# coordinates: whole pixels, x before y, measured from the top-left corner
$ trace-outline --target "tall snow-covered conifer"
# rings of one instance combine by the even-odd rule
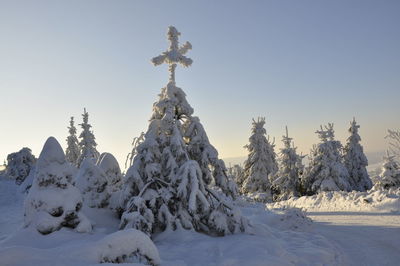
[[[368,161],[363,151],[363,148],[359,142],[362,140],[358,133],[358,128],[360,127],[356,122],[354,118],[349,129],[350,136],[347,140],[347,143],[344,149],[344,163],[349,173],[349,181],[351,186],[353,190],[361,191],[365,191],[371,189],[372,183],[367,171],[366,166],[368,166]]]
[[[94,133],[90,130],[92,126],[88,123],[88,119],[89,115],[85,107],[83,115],[82,113],[83,121],[83,123],[79,125],[82,127],[82,131],[79,137],[81,139],[79,143],[80,151],[80,155],[78,161],[78,165],[79,167],[85,158],[90,158],[92,159],[94,163],[96,163],[100,155],[96,148],[97,144],[95,141]]]
[[[78,139],[76,135],[76,128],[74,124],[74,117],[71,117],[70,122],[70,126],[68,127],[69,131],[69,135],[66,140],[67,142],[66,157],[67,161],[68,161],[74,165],[77,165],[79,156],[80,156],[80,151]]]
[[[288,135],[288,131],[286,126],[286,134],[281,141],[285,144],[284,145],[280,152],[281,156],[280,159],[279,169],[276,175],[277,177],[273,182],[273,186],[277,192],[277,195],[274,195],[274,200],[286,200],[292,197],[300,197],[300,180],[303,169],[302,160],[302,156],[297,154],[296,149],[293,144],[292,139]]]
[[[225,166],[217,158],[217,153],[208,142],[206,135],[198,120],[192,117],[193,109],[187,101],[185,93],[175,85],[175,69],[178,63],[186,67],[191,65],[192,60],[183,55],[192,47],[187,41],[183,46],[179,46],[178,39],[179,33],[172,25],[168,30],[167,36],[170,43],[169,49],[161,55],[152,59],[154,65],[165,63],[169,64],[170,78],[167,86],[163,88],[157,102],[153,104],[153,113],[150,120],[150,125],[143,139],[135,148],[133,160],[131,166],[127,171],[123,191],[123,206],[124,212],[121,219],[120,228],[135,228],[143,231],[148,234],[165,230],[173,230],[177,228],[192,229],[210,234],[223,235],[246,230],[247,222],[228,202],[221,199],[219,194],[207,185],[212,179],[225,191],[230,187],[225,172]],[[210,149],[202,155],[207,158],[200,158],[205,161],[212,159],[216,161],[211,176],[204,165],[199,165],[197,154],[201,154],[201,151],[195,151],[195,146]],[[189,121],[197,122],[193,126]]]
[[[276,160],[276,155],[274,151],[274,144],[269,142],[269,141],[266,137],[266,131],[264,127],[265,123],[265,118],[258,118],[257,121],[253,119],[252,126],[252,134],[249,140],[249,144],[245,146],[249,152],[248,157],[244,164],[244,181],[241,190],[243,193],[260,192],[267,193],[267,200],[272,199],[270,178],[277,172],[278,168]]]
[[[316,131],[321,141],[321,142],[313,147],[310,156],[310,162],[302,180],[302,184],[303,188],[307,194],[314,194],[321,191],[338,191],[342,190],[347,191],[351,191],[351,186],[349,182],[349,174],[345,166],[342,161],[342,156],[341,154],[342,146],[340,142],[334,139],[334,135],[333,124],[329,123],[324,129],[321,125],[321,130]]]

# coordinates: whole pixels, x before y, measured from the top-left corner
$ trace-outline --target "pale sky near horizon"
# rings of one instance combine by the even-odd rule
[[[56,137],[65,149],[69,117],[74,116],[79,123],[84,106],[88,109],[99,151],[113,153],[122,165],[131,147],[132,139],[147,129],[153,103],[168,79],[167,66],[155,67],[150,64],[150,59],[167,49],[166,32],[168,25],[174,25],[182,33],[181,42],[190,41],[194,48],[186,55],[195,61],[190,68],[177,67],[176,84],[185,91],[189,102],[202,122],[212,143],[218,150],[222,158],[247,155],[243,147],[249,140],[252,117],[265,116],[267,133],[276,139],[277,148],[281,147],[281,138],[286,124],[300,151],[306,154],[318,139],[314,133],[320,124],[335,123],[336,137],[344,143],[348,135],[347,128],[354,115],[361,126],[360,133],[366,152],[382,151],[388,147],[384,138],[387,128],[400,129],[400,1],[372,1],[368,0],[330,1],[95,1],[0,1],[0,88],[2,113],[0,135],[0,160],[23,147],[30,147],[37,157],[48,135]]]

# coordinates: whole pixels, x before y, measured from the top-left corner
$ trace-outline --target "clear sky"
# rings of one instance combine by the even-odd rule
[[[320,124],[334,123],[338,140],[345,141],[349,122],[354,115],[361,125],[360,132],[365,150],[371,152],[384,150],[388,146],[384,137],[387,128],[400,128],[400,1],[375,0],[315,1],[109,1],[40,1],[0,0],[0,88],[1,96],[0,161],[4,160],[7,154],[28,146],[37,156],[48,136],[55,136],[65,148],[69,117],[74,116],[79,122],[84,107],[88,109],[100,152],[107,151],[113,153],[121,163],[131,148],[131,139],[147,129],[153,103],[168,79],[167,66],[155,67],[150,64],[150,59],[167,49],[166,32],[168,25],[174,25],[182,33],[181,40],[192,42],[193,50],[186,54],[195,61],[189,69],[177,68],[176,84],[186,92],[188,100],[201,120],[213,145],[217,148],[222,158],[247,155],[243,147],[248,142],[252,117],[265,116],[267,132],[276,139],[278,149],[286,124],[300,151],[307,153],[317,138],[314,133]]]

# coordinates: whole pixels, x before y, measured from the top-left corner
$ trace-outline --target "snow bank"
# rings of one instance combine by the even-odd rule
[[[161,262],[158,251],[156,247],[149,237],[142,232],[134,229],[126,229],[128,230],[119,231],[107,236],[93,245],[94,255],[96,253],[97,261],[103,263],[120,263],[130,261],[132,259],[137,262],[144,262],[146,261],[152,265],[159,265]]]
[[[367,212],[400,212],[400,189],[380,190],[382,189],[374,189],[366,192],[358,192],[354,191],[350,192],[337,191],[324,192],[311,196],[306,196],[298,198],[294,198],[284,201],[268,204],[267,207],[276,209],[290,207],[302,208],[304,210],[308,212]]]

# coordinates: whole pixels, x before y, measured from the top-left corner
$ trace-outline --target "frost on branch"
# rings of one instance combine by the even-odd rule
[[[348,191],[352,190],[349,181],[349,174],[342,161],[342,144],[338,141],[334,140],[334,135],[333,124],[329,124],[316,131],[321,141],[319,144],[315,145],[311,151],[309,164],[302,180],[302,185],[305,193],[310,194],[314,194],[321,191],[337,191],[341,190]]]
[[[363,148],[359,142],[362,140],[358,133],[359,126],[354,118],[349,129],[350,136],[347,140],[347,143],[344,149],[344,163],[349,173],[349,181],[351,186],[353,190],[362,191],[366,191],[372,188],[372,182],[369,176],[366,168],[368,165],[368,161],[363,151]]]
[[[25,200],[24,207],[25,226],[31,226],[35,228],[42,234],[48,234],[60,229],[62,227],[68,227],[73,228],[79,232],[87,232],[91,231],[91,225],[87,218],[81,213],[82,201],[82,197],[78,189],[71,184],[72,179],[76,172],[76,168],[67,162],[63,150],[55,138],[50,137],[46,142],[40,155],[36,167],[35,174],[33,183],[28,195]]]
[[[218,159],[218,154],[214,147],[209,143],[207,136],[198,118],[192,116],[193,109],[186,100],[186,96],[182,89],[175,86],[175,79],[170,79],[169,83],[163,88],[158,100],[153,106],[153,111],[148,129],[143,138],[132,153],[135,155],[126,175],[121,205],[124,211],[120,225],[121,229],[134,228],[149,234],[165,230],[174,230],[178,228],[191,229],[215,235],[221,235],[244,231],[247,227],[247,221],[229,203],[222,199],[219,193],[207,185],[212,182],[228,195],[234,195],[232,183],[228,179],[225,166],[222,161]],[[169,27],[168,37],[172,43],[169,51],[184,52],[185,49],[178,51],[177,40],[174,36],[178,36],[175,28]],[[166,54],[162,62],[173,64],[177,62],[171,54]],[[155,59],[156,63],[162,59]]]

